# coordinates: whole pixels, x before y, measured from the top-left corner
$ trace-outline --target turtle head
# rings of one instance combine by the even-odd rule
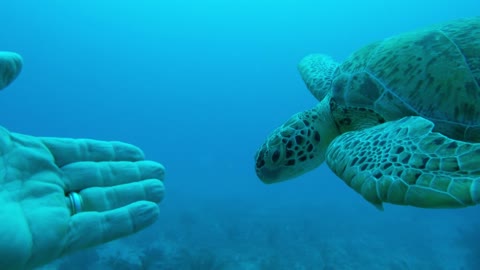
[[[314,108],[294,115],[280,127],[273,131],[257,152],[255,156],[256,166],[256,175],[265,183],[274,183],[290,179],[301,175],[319,166],[324,161],[326,150],[331,141],[338,135],[337,129],[332,119],[330,112],[328,103],[330,99],[328,96]]]

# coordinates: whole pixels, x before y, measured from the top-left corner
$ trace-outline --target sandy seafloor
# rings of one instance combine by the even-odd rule
[[[133,269],[204,270],[288,270],[292,269],[319,270],[386,270],[420,269],[425,270],[476,270],[480,264],[480,236],[478,232],[480,219],[472,218],[478,211],[478,207],[448,210],[432,210],[386,205],[383,213],[359,198],[350,202],[335,201],[333,197],[326,197],[324,202],[309,204],[299,202],[279,201],[276,206],[260,206],[253,202],[222,198],[194,205],[177,205],[182,211],[164,212],[168,219],[159,221],[156,225],[135,236],[108,244],[92,250],[77,253],[48,266],[43,269]],[[346,192],[350,192],[341,182],[338,187]]]
[[[222,270],[233,269],[257,270],[294,269],[344,269],[348,270],[363,269],[381,270],[388,269],[439,269],[476,269],[479,264],[479,239],[477,229],[479,224],[472,224],[467,228],[462,227],[469,222],[463,221],[456,225],[442,225],[446,220],[430,215],[438,223],[433,228],[431,223],[416,221],[415,217],[403,218],[394,222],[378,217],[352,224],[349,215],[323,209],[319,207],[302,207],[302,212],[298,212],[298,206],[293,209],[288,207],[276,209],[275,218],[270,214],[262,212],[253,212],[237,209],[233,213],[236,217],[225,219],[212,217],[207,220],[199,212],[189,211],[178,215],[177,224],[164,224],[162,232],[148,230],[153,236],[147,241],[135,237],[106,245],[95,250],[78,253],[43,269],[160,269]],[[312,214],[322,212],[326,220],[320,216],[306,216],[305,212]],[[408,231],[394,228],[400,227],[415,227]],[[179,225],[186,230],[178,233]]]

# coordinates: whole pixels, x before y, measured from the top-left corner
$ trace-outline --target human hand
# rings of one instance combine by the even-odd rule
[[[11,83],[20,73],[23,66],[23,61],[21,56],[16,53],[12,52],[0,51],[0,90],[1,90]]]
[[[29,269],[47,263],[68,253],[97,245],[132,234],[150,225],[157,219],[159,212],[158,204],[164,196],[164,168],[161,164],[145,160],[142,151],[134,146],[119,142],[109,142],[81,139],[47,138],[34,137],[10,132],[0,126],[0,269],[5,270]]]

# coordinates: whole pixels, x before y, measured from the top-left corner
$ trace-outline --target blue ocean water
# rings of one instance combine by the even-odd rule
[[[12,131],[38,136],[85,137],[104,140],[121,140],[141,147],[148,158],[161,162],[167,169],[167,195],[161,206],[161,217],[156,224],[137,235],[72,255],[48,265],[43,269],[252,269],[319,269],[480,269],[479,208],[432,210],[386,205],[383,212],[377,210],[342,182],[324,165],[312,172],[293,180],[274,185],[263,185],[254,173],[254,153],[269,133],[294,113],[310,108],[317,102],[306,89],[296,69],[297,62],[307,54],[316,52],[327,53],[340,61],[362,46],[389,36],[432,24],[458,18],[478,15],[479,4],[477,0],[399,1],[333,1],[291,0],[223,1],[219,0],[141,1],[31,1],[3,1],[0,5],[0,49],[18,52],[24,57],[24,69],[15,82],[0,94],[1,125]]]

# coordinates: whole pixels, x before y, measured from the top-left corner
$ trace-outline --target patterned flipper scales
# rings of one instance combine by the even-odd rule
[[[326,161],[331,169],[352,188],[381,210],[383,202],[427,208],[448,208],[463,207],[480,203],[480,143],[470,143],[454,140],[432,131],[434,124],[428,120],[420,117],[407,117],[358,131],[348,132],[337,137],[330,145],[327,150]]]

